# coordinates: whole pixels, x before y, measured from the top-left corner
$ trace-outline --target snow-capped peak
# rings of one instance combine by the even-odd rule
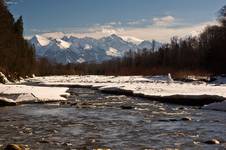
[[[72,36],[66,36],[61,35],[63,33],[55,33],[53,37],[46,37],[50,34],[41,35],[37,35],[33,37],[29,42],[34,45],[36,49],[36,55],[39,57],[45,57],[50,60],[55,61],[62,64],[74,63],[91,62],[100,62],[104,61],[109,60],[115,57],[120,57],[124,56],[125,52],[128,52],[129,50],[136,51],[144,48],[151,49],[153,44],[149,41],[143,41],[139,39],[133,37],[125,36],[119,36],[115,34],[99,39],[88,37],[80,38]],[[55,35],[60,35],[61,38],[55,38]],[[156,47],[158,46],[158,43],[155,43]]]
[[[115,34],[113,34],[109,36],[106,36],[100,39],[100,40],[105,41],[123,41],[123,39]]]
[[[31,40],[31,43],[34,44],[38,44],[40,46],[47,46],[50,42],[50,40],[44,37],[39,35],[35,35]]]
[[[131,36],[119,36],[125,41],[130,42],[135,44],[139,44],[143,42],[144,40],[139,39]]]
[[[71,44],[71,43],[65,41],[60,39],[55,39],[56,42],[58,46],[62,49],[66,49],[70,48]]]

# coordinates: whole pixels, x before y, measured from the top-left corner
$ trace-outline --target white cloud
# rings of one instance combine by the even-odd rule
[[[107,24],[109,25],[119,25],[123,24],[119,21],[117,22],[111,22]]]
[[[150,25],[146,27],[132,27],[122,28],[114,27],[110,25],[106,25],[102,26],[101,25],[88,28],[81,28],[79,31],[77,28],[75,32],[75,30],[71,30],[71,32],[66,32],[68,36],[75,36],[80,38],[85,37],[101,38],[105,36],[108,36],[112,34],[116,34],[123,37],[135,37],[139,39],[146,40],[150,40],[154,39],[163,42],[167,42],[169,41],[171,37],[175,36],[182,37],[190,35],[194,36],[199,34],[206,26],[211,25],[216,25],[217,23],[216,21],[213,21],[209,22],[205,22],[190,26],[180,26],[176,28],[174,27],[162,26]],[[49,33],[43,35],[54,36],[60,36],[64,35],[60,32],[57,32],[53,33]],[[169,17],[168,20],[170,20]]]
[[[163,42],[167,42],[174,36],[183,37],[191,35],[191,36],[195,36],[202,32],[206,26],[211,25],[215,25],[218,23],[214,21],[215,22],[206,22],[198,24],[191,26],[187,26],[175,28],[159,27],[155,26],[151,26],[144,28],[131,28],[127,29],[120,33],[118,34],[130,36],[134,36],[140,39],[147,40],[151,40],[153,39],[158,40]]]
[[[65,33],[61,32],[48,32],[50,33],[46,32],[48,33],[44,33],[41,35],[45,37],[56,38],[61,38],[65,36]]]
[[[17,3],[18,2],[11,1],[7,1],[6,4],[9,5],[16,5]]]
[[[144,23],[148,21],[146,19],[142,19],[140,20],[136,20],[128,21],[127,24],[130,25],[139,25]]]
[[[131,25],[136,25],[140,24],[140,21],[130,21],[126,24]]]
[[[166,26],[173,23],[175,20],[176,19],[172,16],[166,16],[164,17],[159,18],[157,17],[153,18],[152,22],[153,22],[154,25],[159,26]]]
[[[23,0],[7,0],[6,3],[8,5],[15,5],[21,2],[23,2]]]

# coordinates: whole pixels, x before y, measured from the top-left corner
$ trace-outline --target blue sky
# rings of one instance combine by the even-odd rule
[[[226,5],[226,0],[13,0],[16,1],[15,5],[10,5],[10,9],[13,13],[15,17],[22,15],[24,19],[25,29],[25,36],[31,36],[35,34],[42,34],[48,32],[63,32],[69,34],[73,34],[76,36],[90,36],[98,38],[112,33],[120,34],[122,36],[131,36],[147,40],[156,39],[162,41],[167,41],[173,34],[180,36],[194,34],[208,24],[216,24],[214,21],[217,15],[217,11],[224,5]]]

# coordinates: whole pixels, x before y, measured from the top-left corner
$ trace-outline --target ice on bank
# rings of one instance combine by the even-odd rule
[[[42,102],[61,101],[62,101],[66,100],[67,99],[61,96],[66,96],[70,94],[68,93],[67,92],[68,88],[64,87],[50,87],[36,86],[18,85],[6,85],[0,84],[0,98],[1,96],[0,101],[2,102],[9,103],[13,102],[18,103],[25,103]]]

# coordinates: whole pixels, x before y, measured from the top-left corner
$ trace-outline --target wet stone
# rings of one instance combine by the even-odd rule
[[[189,117],[183,117],[185,118],[178,119],[174,118],[168,119],[161,119],[157,121],[164,122],[171,122],[184,121],[189,121],[193,120]]]
[[[197,141],[193,141],[194,144],[197,145],[201,143]]]
[[[24,128],[24,132],[27,133],[31,133],[32,132],[32,128]]]
[[[176,119],[169,119],[169,121],[173,122],[178,121],[180,120]]]
[[[193,119],[189,117],[185,117],[180,120],[185,121],[191,121]]]
[[[27,146],[29,145],[15,144],[9,144],[3,149],[6,150],[29,150],[31,149]]]
[[[161,122],[174,122],[179,120],[177,119],[161,119],[157,121]]]
[[[222,121],[218,120],[213,120],[213,122],[214,122],[218,123]]]
[[[75,102],[71,102],[70,104],[71,106],[75,106],[79,103]]]
[[[123,105],[119,107],[122,109],[126,109],[124,110],[133,109],[135,108],[133,106],[129,106]]]
[[[57,130],[53,130],[53,133],[58,133],[58,131]]]
[[[178,110],[186,110],[186,108],[184,107],[179,107]]]
[[[68,142],[61,144],[64,146],[72,146],[72,143]]]
[[[220,144],[220,141],[216,139],[212,139],[204,142],[206,144],[211,144],[215,145],[216,144]]]

